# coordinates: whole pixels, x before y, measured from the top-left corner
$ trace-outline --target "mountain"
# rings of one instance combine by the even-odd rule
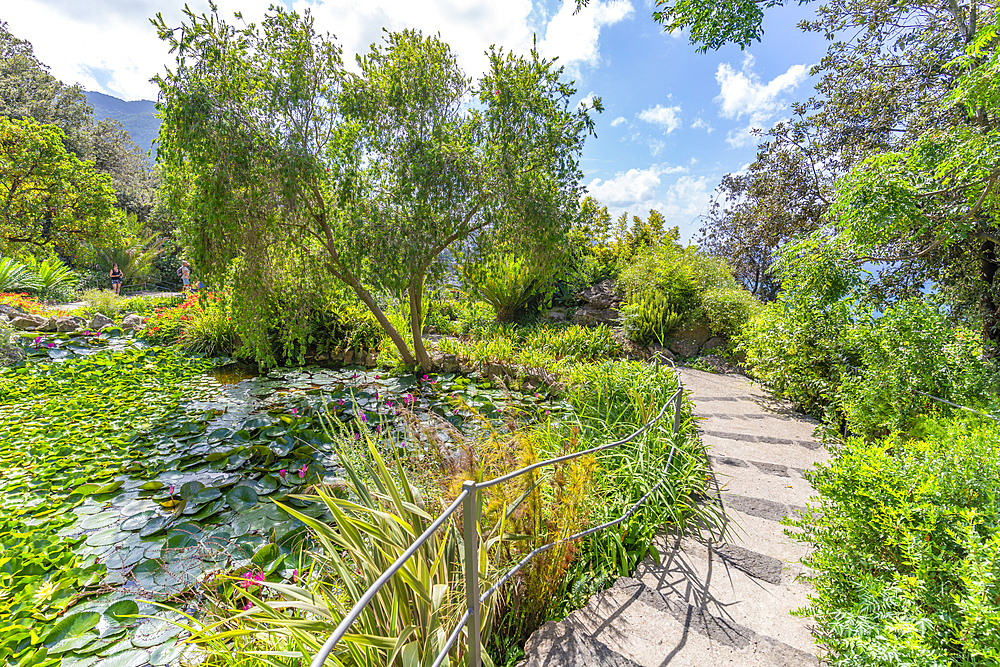
[[[144,100],[130,102],[98,92],[84,91],[88,102],[93,107],[95,120],[110,118],[118,120],[129,133],[134,143],[146,150],[152,150],[152,143],[157,134],[160,123],[159,119],[154,116],[155,102]]]

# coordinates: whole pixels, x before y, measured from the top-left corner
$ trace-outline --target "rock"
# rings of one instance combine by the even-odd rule
[[[122,327],[125,331],[132,330],[142,329],[145,322],[144,318],[137,314],[133,313],[129,313],[123,318]]]
[[[329,354],[324,352],[320,352],[314,357],[318,361],[326,361],[330,359],[330,355]]]
[[[25,313],[18,314],[10,315],[11,319],[11,326],[18,329],[31,330],[44,330],[50,319],[44,316]]]
[[[56,318],[56,329],[58,332],[69,333],[74,333],[80,330],[80,325],[75,317],[68,316]]]
[[[666,359],[673,361],[675,360],[675,355],[667,348],[654,343],[647,348],[648,352],[648,358],[651,360],[657,360],[662,365]]]
[[[344,351],[343,358],[343,362],[348,365],[354,361],[354,355],[355,357],[354,351],[349,349]]]
[[[616,293],[615,284],[612,280],[608,279],[590,287],[584,289],[578,294],[578,298],[588,303],[591,308],[598,310],[607,309],[617,305],[621,302],[621,297]]]
[[[711,336],[709,328],[703,323],[698,323],[683,325],[674,335],[669,346],[670,350],[678,356],[685,357],[690,357],[696,355],[701,348],[701,346],[707,342]]]
[[[94,314],[90,323],[89,328],[96,331],[106,326],[113,324],[113,320],[101,313]]]
[[[716,336],[711,338],[706,342],[702,345],[700,351],[703,353],[707,352],[722,346],[726,344],[727,340],[725,337],[720,336]]]
[[[0,304],[0,314],[6,315],[11,318],[17,315],[21,315],[26,314],[26,311],[18,307],[5,304]]]
[[[599,309],[593,308],[589,306],[584,306],[576,310],[572,320],[574,324],[589,326],[596,326],[602,324],[611,325],[619,323],[619,311],[613,308]]]
[[[544,321],[553,323],[558,322],[564,322],[567,320],[565,312],[558,310],[554,309],[548,311],[543,317]]]
[[[441,360],[441,364],[440,366],[443,373],[455,373],[460,371],[460,363],[456,354],[444,354]]]

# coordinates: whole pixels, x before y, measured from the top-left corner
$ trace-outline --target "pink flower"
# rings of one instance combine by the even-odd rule
[[[365,413],[363,412],[359,415],[359,419],[363,422],[367,422],[367,417]]]
[[[376,391],[374,395],[374,396],[377,401],[379,398],[379,393]]]
[[[168,492],[171,497],[174,493],[175,488],[174,485],[170,485],[169,488]]]
[[[375,378],[376,380],[380,379],[380,375],[377,375],[376,373]]]
[[[421,379],[421,381],[425,382],[428,381],[429,377],[427,374],[424,374]]]
[[[354,438],[355,440],[359,440],[360,438],[360,433],[354,433]]]
[[[341,406],[345,405],[345,401],[342,399],[338,399],[337,403]]]
[[[51,348],[55,347],[55,343],[50,342],[50,343],[47,344],[47,348],[51,349]]]
[[[39,345],[42,339],[42,338],[40,335],[33,340],[33,344],[37,346],[38,345]]]
[[[285,480],[286,472],[287,472],[286,469],[282,469],[279,471],[279,475],[283,482]]]
[[[308,466],[304,463],[298,472],[300,479],[304,479],[305,476],[308,469]]]
[[[354,380],[358,378],[358,375],[355,373],[354,372],[351,379]]]
[[[388,400],[386,404],[390,409],[393,405],[395,403],[391,400]]]
[[[248,610],[251,608],[251,604],[248,599],[245,603],[241,608],[244,611]]]
[[[375,430],[380,433],[381,431],[381,425],[377,425]]]
[[[407,404],[413,403],[415,399],[414,397],[411,393],[407,393],[403,398],[404,403]]]
[[[293,581],[296,583],[300,582],[299,581],[299,574],[297,569],[293,569],[292,576]]]
[[[297,408],[291,408],[293,409],[291,411],[293,415],[297,415],[298,413]]]

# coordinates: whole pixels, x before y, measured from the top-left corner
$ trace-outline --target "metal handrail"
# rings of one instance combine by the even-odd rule
[[[439,667],[459,637],[464,626],[468,634],[467,666],[481,667],[481,605],[534,557],[557,546],[592,534],[626,521],[668,478],[661,479],[623,515],[606,523],[538,547],[526,556],[484,593],[479,596],[478,567],[479,555],[478,522],[481,490],[530,472],[544,466],[549,466],[626,444],[646,431],[663,417],[668,406],[674,404],[673,435],[680,431],[683,386],[679,386],[658,412],[640,428],[625,438],[611,443],[536,463],[495,479],[478,482],[469,479],[463,483],[463,490],[453,502],[381,576],[376,580],[347,613],[310,663],[310,667],[322,667],[337,644],[374,596],[402,567],[417,550],[459,507],[463,506],[465,557],[464,567],[467,608],[445,645],[436,657],[432,667]],[[668,473],[676,448],[676,438],[671,446],[664,472]]]

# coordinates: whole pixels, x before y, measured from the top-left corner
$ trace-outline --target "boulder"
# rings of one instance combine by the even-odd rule
[[[590,287],[584,289],[578,294],[578,298],[588,303],[591,308],[599,310],[613,307],[621,302],[621,297],[616,293],[615,284],[612,280],[608,279]]]
[[[589,326],[596,326],[601,324],[612,325],[619,323],[619,311],[612,308],[597,309],[588,305],[577,309],[572,320],[574,324]]]
[[[18,307],[5,304],[0,304],[0,314],[3,314],[9,317],[26,314],[24,310]]]
[[[89,326],[90,329],[97,331],[106,326],[113,324],[113,320],[101,313],[95,313],[93,316]]]
[[[460,369],[460,363],[456,354],[444,354],[441,360],[440,366],[443,373],[457,373]]]
[[[58,332],[69,333],[74,333],[80,330],[81,326],[75,317],[68,316],[56,318],[56,329]]]
[[[122,327],[125,331],[132,330],[142,329],[145,323],[144,318],[137,314],[133,313],[129,313],[123,318]]]
[[[720,347],[726,344],[727,340],[724,336],[716,336],[711,338],[701,346],[701,352],[705,353]]]
[[[553,323],[560,322],[564,322],[567,320],[565,312],[560,310],[553,309],[548,311],[543,317],[544,321]]]
[[[678,330],[673,336],[669,346],[670,350],[678,356],[685,357],[690,357],[696,355],[704,344],[710,339],[711,333],[708,327],[703,323],[699,322],[685,325]]]
[[[647,348],[648,352],[648,358],[661,364],[664,364],[667,359],[674,361],[676,356],[671,351],[671,350],[656,343],[653,343]]]
[[[44,316],[25,313],[18,314],[10,315],[11,319],[11,326],[18,329],[33,330],[44,330],[50,319]]]

